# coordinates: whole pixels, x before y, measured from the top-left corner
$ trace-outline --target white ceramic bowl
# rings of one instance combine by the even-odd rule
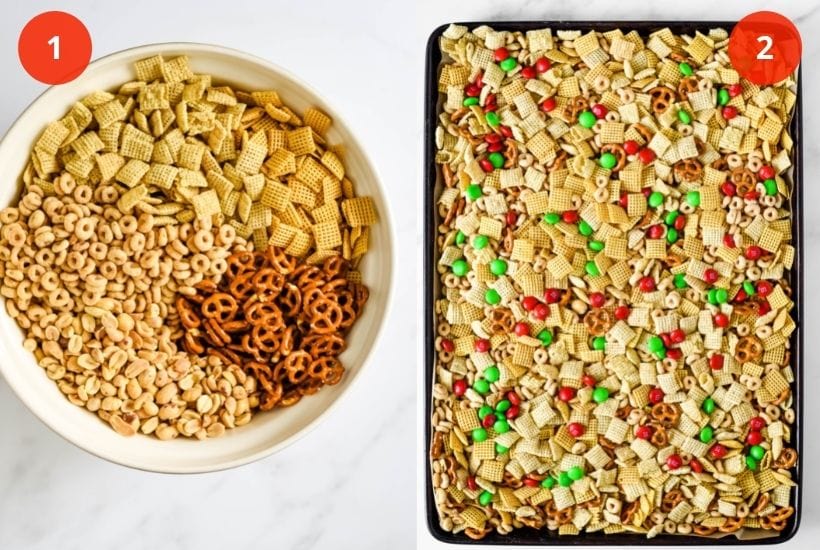
[[[9,205],[15,200],[21,184],[20,177],[35,141],[49,122],[62,118],[73,103],[91,91],[115,89],[134,78],[133,62],[160,53],[167,58],[187,53],[194,72],[214,75],[216,81],[231,84],[246,90],[276,89],[286,104],[301,113],[309,106],[316,106],[333,117],[333,125],[328,133],[329,142],[345,144],[345,166],[358,194],[372,196],[380,215],[379,223],[371,228],[370,249],[361,266],[364,280],[370,290],[370,299],[348,338],[348,348],[341,358],[347,369],[341,382],[304,399],[294,407],[256,414],[249,424],[227,432],[223,437],[201,441],[179,438],[170,442],[140,435],[129,438],[120,436],[94,414],[71,404],[22,345],[22,331],[0,306],[0,372],[17,395],[35,415],[56,432],[72,443],[102,458],[134,468],[169,473],[194,473],[230,468],[256,460],[284,448],[317,424],[320,419],[329,413],[360,375],[369,354],[376,342],[390,303],[393,266],[392,236],[387,205],[376,172],[359,143],[346,127],[341,116],[308,86],[280,68],[259,58],[234,50],[210,45],[183,43],[168,43],[144,46],[122,51],[94,61],[79,78],[70,83],[50,88],[34,101],[15,122],[0,143],[0,163],[5,183],[0,189],[0,207]]]

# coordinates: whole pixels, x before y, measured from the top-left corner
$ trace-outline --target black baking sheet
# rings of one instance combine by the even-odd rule
[[[474,541],[463,534],[451,534],[440,527],[432,486],[432,475],[429,462],[431,440],[432,386],[436,353],[434,348],[435,334],[434,302],[437,294],[436,259],[436,208],[438,172],[435,162],[435,134],[439,106],[438,73],[442,57],[438,42],[441,35],[447,28],[447,23],[434,30],[427,43],[425,76],[424,187],[424,291],[425,331],[424,335],[425,441],[424,447],[426,514],[428,528],[434,537],[442,542],[466,544],[514,545],[709,545],[777,544],[794,537],[800,523],[802,487],[802,425],[803,407],[802,400],[803,280],[802,267],[804,263],[803,242],[802,141],[802,98],[800,69],[797,78],[797,101],[789,129],[794,142],[791,207],[793,215],[792,243],[796,250],[794,265],[789,275],[796,308],[791,312],[798,327],[791,337],[791,359],[796,381],[793,386],[796,419],[792,429],[792,438],[799,455],[794,477],[797,486],[792,493],[792,501],[795,511],[785,530],[775,537],[741,540],[732,535],[716,538],[661,534],[650,540],[639,534],[582,533],[578,535],[559,537],[555,532],[528,528],[517,529],[505,536],[493,531],[480,541]],[[692,34],[696,31],[707,32],[710,28],[721,27],[730,32],[736,22],[716,21],[675,22],[671,21],[564,21],[476,22],[456,23],[472,29],[486,24],[498,30],[523,31],[549,27],[555,30],[569,29],[582,31],[637,30],[644,36],[668,26],[675,34]]]

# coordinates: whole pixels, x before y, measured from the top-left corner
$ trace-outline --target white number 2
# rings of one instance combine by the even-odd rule
[[[761,49],[756,58],[759,60],[770,60],[774,59],[774,56],[768,52],[771,48],[773,44],[773,41],[771,37],[767,35],[762,35],[757,38],[757,42],[765,42],[765,46]]]
[[[52,46],[53,52],[53,60],[60,60],[60,39],[59,35],[55,35],[49,39],[47,43]]]

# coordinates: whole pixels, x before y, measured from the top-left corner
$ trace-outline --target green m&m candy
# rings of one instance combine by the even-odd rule
[[[653,353],[658,360],[662,360],[666,358],[667,353],[665,348]]]
[[[745,460],[747,468],[752,471],[756,470],[758,466],[758,462],[753,456],[749,455],[747,455]]]
[[[617,163],[617,159],[614,154],[607,152],[602,154],[599,160],[600,166],[605,169],[611,169],[615,167]]]
[[[713,288],[707,291],[707,301],[709,304],[716,305],[718,304],[716,294],[717,290]]]
[[[717,304],[723,304],[727,302],[728,300],[728,291],[725,289],[720,288],[722,289],[717,289],[715,293],[715,297]]]
[[[722,88],[718,93],[717,97],[718,105],[725,106],[729,102],[730,98],[729,92],[726,88]]]
[[[593,241],[589,241],[588,245],[591,250],[598,252],[604,250],[606,244],[601,241],[591,240]]]
[[[490,504],[492,502],[493,496],[490,492],[485,490],[480,494],[479,498],[479,502],[482,506],[486,506]]]
[[[684,124],[688,124],[691,123],[691,116],[684,110],[682,109],[678,111],[677,115],[680,122]]]
[[[766,195],[773,196],[777,194],[778,190],[776,181],[773,179],[766,179],[763,183],[766,190]]]
[[[561,487],[568,487],[572,484],[572,480],[567,472],[560,472],[558,482]]]
[[[451,267],[453,272],[456,276],[461,277],[465,276],[469,271],[470,267],[468,263],[464,260],[456,260]]]
[[[465,190],[465,194],[468,199],[472,201],[476,200],[482,196],[482,190],[480,185],[476,184],[469,184]]]
[[[498,443],[495,443],[495,448],[496,454],[500,455],[505,453],[508,452],[509,448],[502,445]]]
[[[609,398],[610,394],[609,390],[604,387],[596,387],[592,394],[592,397],[595,402],[599,404],[605,402]]]
[[[599,276],[600,272],[597,266],[594,261],[588,261],[585,265],[585,270],[588,275],[594,277]]]
[[[712,440],[713,436],[713,430],[711,426],[707,425],[702,428],[699,434],[700,441],[704,443],[708,443]]]
[[[498,402],[495,407],[495,411],[500,413],[504,413],[505,412],[511,407],[511,403],[509,400],[505,399]]]
[[[676,210],[668,212],[664,219],[665,224],[669,226],[673,226],[675,222],[675,221],[679,216],[679,211]]]
[[[488,158],[494,168],[503,168],[505,161],[504,155],[498,152],[493,152],[488,155]]]
[[[493,365],[486,368],[483,373],[484,378],[488,381],[492,383],[498,381],[500,376],[500,372],[497,366]]]
[[[592,346],[594,350],[603,351],[605,350],[606,344],[606,340],[604,337],[600,336],[599,337],[595,337],[592,342]]]
[[[467,238],[465,234],[460,230],[459,230],[456,235],[455,240],[456,245],[461,245],[465,242]]]
[[[499,67],[503,70],[507,72],[514,70],[518,64],[516,59],[512,57],[508,57],[499,63]]]
[[[490,305],[496,305],[501,302],[501,297],[497,290],[493,289],[488,289],[485,293],[485,301]]]
[[[472,437],[474,441],[478,442],[482,442],[486,440],[488,436],[487,430],[483,428],[477,428],[472,431]]]
[[[554,486],[556,482],[555,478],[554,478],[550,476],[541,481],[541,487],[545,488],[550,489]]]
[[[687,288],[688,284],[685,278],[685,274],[679,273],[674,275],[674,286],[679,289]]]
[[[547,223],[551,225],[555,225],[559,222],[561,218],[559,214],[555,213],[547,213],[544,217],[544,221]]]
[[[490,262],[490,270],[494,275],[501,276],[505,274],[507,270],[507,264],[505,260],[498,258]]]
[[[656,208],[662,205],[664,200],[663,194],[656,191],[651,193],[648,199],[648,203],[650,207]]]
[[[671,227],[667,230],[666,238],[667,240],[670,244],[674,244],[678,240],[679,236],[678,232],[675,228]]]
[[[487,415],[492,413],[493,411],[492,407],[489,407],[491,406],[485,404],[480,407],[478,411],[478,415],[479,419],[483,420]]]
[[[711,415],[715,409],[715,401],[711,397],[707,397],[703,402],[701,407],[704,412]]]
[[[744,281],[742,286],[745,293],[749,296],[753,296],[756,292],[755,285],[750,281]]]
[[[649,351],[655,353],[664,349],[665,347],[663,340],[658,336],[653,336],[648,339],[647,343],[647,347]]]
[[[472,106],[478,105],[480,100],[476,97],[468,97],[463,100],[463,106],[467,107]]]
[[[749,455],[757,461],[762,460],[766,452],[764,448],[759,445],[753,445],[749,450]]]
[[[494,111],[486,112],[485,119],[488,125],[494,128],[499,126],[500,122],[498,115]]]
[[[693,70],[691,66],[687,63],[685,62],[681,62],[678,66],[679,70],[681,74],[688,77],[693,75]]]
[[[501,434],[505,433],[509,431],[510,427],[506,419],[501,418],[494,423],[493,428],[496,433]]]
[[[584,469],[579,466],[573,466],[568,470],[567,474],[571,479],[576,481],[582,479],[584,476]]]
[[[474,237],[472,244],[474,248],[479,250],[485,248],[489,242],[489,238],[484,235],[478,235]]]
[[[697,191],[689,191],[686,195],[686,200],[689,205],[693,207],[696,207],[700,205],[700,193]]]
[[[587,128],[592,128],[595,124],[597,120],[594,114],[590,111],[584,111],[578,115],[578,122],[582,127]]]
[[[584,236],[589,236],[593,233],[593,229],[586,220],[581,220],[578,224],[578,228],[580,233]]]
[[[543,346],[548,346],[552,343],[553,339],[553,334],[549,329],[544,329],[538,333],[537,338],[541,341]]]
[[[490,388],[490,384],[487,380],[481,379],[477,379],[473,385],[473,389],[479,394],[483,395],[489,392]]]

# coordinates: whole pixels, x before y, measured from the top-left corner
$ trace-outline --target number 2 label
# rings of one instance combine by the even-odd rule
[[[773,60],[774,58],[773,54],[768,53],[774,43],[771,37],[767,35],[762,35],[757,38],[757,42],[764,42],[765,44],[763,48],[759,52],[756,57],[759,60]]]

